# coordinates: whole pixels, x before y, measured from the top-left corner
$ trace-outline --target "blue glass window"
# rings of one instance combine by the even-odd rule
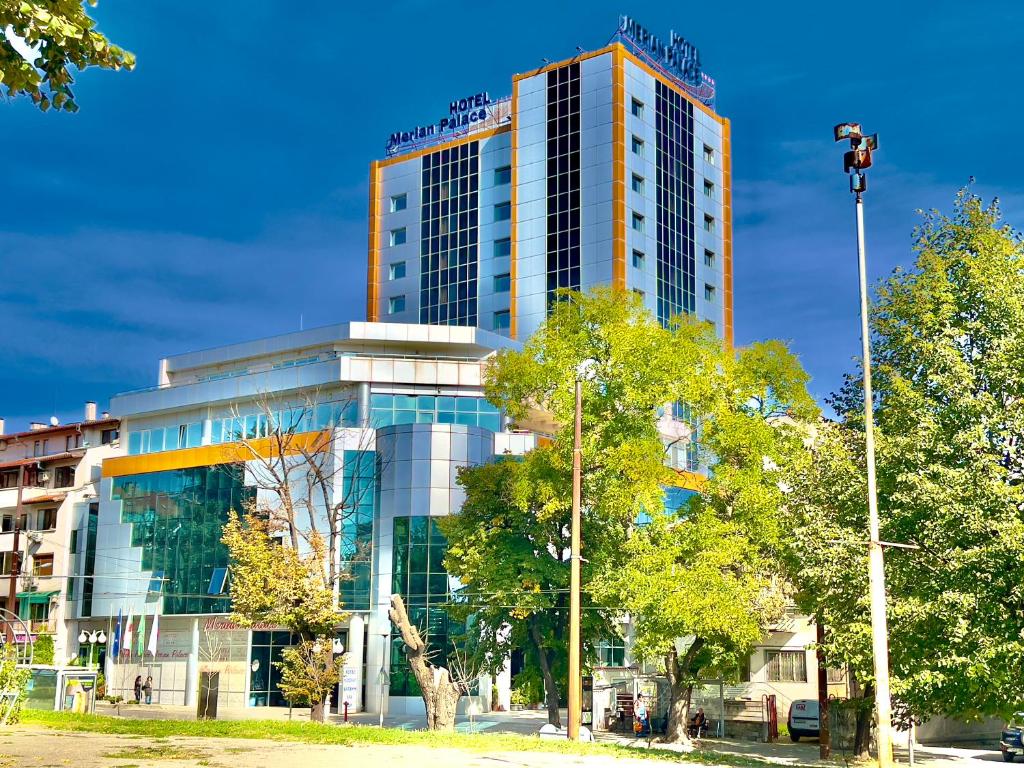
[[[428,517],[394,517],[393,524],[392,592],[401,594],[406,603],[410,621],[417,626],[421,633],[429,635],[431,645],[443,659],[453,652],[457,642],[466,635],[466,625],[449,617],[444,607],[451,599],[451,582],[443,565],[447,544],[435,520]],[[404,655],[400,636],[395,633],[392,637],[390,684],[390,694],[398,696],[415,696],[419,694],[419,687]]]
[[[228,571],[227,567],[217,567],[213,569],[208,590],[208,595],[222,595],[226,593],[226,587]]]
[[[231,601],[225,596],[210,596],[208,592],[215,569],[228,567],[228,550],[221,541],[221,533],[231,508],[242,513],[255,498],[255,488],[245,487],[243,464],[226,465],[171,470],[115,478],[111,498],[121,501],[120,520],[131,525],[130,547],[141,549],[141,568],[152,573],[148,591],[162,594],[164,615],[228,613]]]
[[[474,141],[423,155],[421,166],[420,267],[419,319],[421,323],[430,324],[477,326],[478,228],[480,215],[479,192],[480,143]]]
[[[680,313],[693,313],[695,309],[695,286],[693,134],[694,124],[692,104],[677,92],[658,81],[656,85],[656,157],[658,206],[656,219],[657,253],[657,318],[664,324]]]
[[[461,424],[471,426],[478,426],[495,431],[500,430],[500,411],[481,397],[419,396],[373,394],[371,398],[371,425],[376,428],[400,424],[423,423]]]
[[[553,305],[559,289],[579,289],[581,284],[580,194],[581,142],[580,120],[581,110],[581,71],[579,61],[549,70],[547,74],[546,92],[547,122],[546,145],[546,299],[549,307]]]

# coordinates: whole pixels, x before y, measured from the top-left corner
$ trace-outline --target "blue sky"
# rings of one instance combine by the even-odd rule
[[[1024,113],[1014,93],[1024,70],[1017,53],[1024,8],[1012,0],[970,4],[940,0],[879,4],[730,2],[720,4],[495,2],[393,2],[361,5],[322,1],[103,0],[93,12],[103,32],[138,55],[138,68],[130,74],[88,70],[78,77],[79,114],[39,114],[24,100],[0,105],[0,145],[5,149],[0,180],[0,412],[12,430],[53,414],[75,419],[83,401],[154,384],[159,356],[297,329],[364,316],[368,169],[391,131],[435,119],[451,99],[484,90],[498,96],[510,92],[510,75],[607,43],[624,11],[661,36],[673,28],[700,48],[704,68],[718,80],[718,109],[733,120],[737,342],[776,337],[789,341],[813,377],[812,392],[820,398],[836,388],[859,345],[852,203],[830,131],[836,121],[858,120],[881,137],[866,204],[870,273],[875,279],[908,262],[916,208],[949,207],[957,189],[973,174],[979,195],[999,197],[1010,222],[1024,227],[1024,155],[1017,134]]]

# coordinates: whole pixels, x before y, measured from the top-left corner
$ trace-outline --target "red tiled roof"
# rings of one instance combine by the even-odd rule
[[[118,418],[107,418],[92,421],[82,422],[74,422],[53,426],[47,425],[42,428],[7,434],[0,434],[0,440],[19,440],[37,435],[52,435],[58,433],[70,431],[80,431],[84,428],[94,428],[120,424]]]

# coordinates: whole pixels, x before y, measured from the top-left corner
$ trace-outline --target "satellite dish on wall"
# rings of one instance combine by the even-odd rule
[[[59,424],[59,419],[55,416],[51,416],[50,418],[50,422],[51,426],[58,426]]]

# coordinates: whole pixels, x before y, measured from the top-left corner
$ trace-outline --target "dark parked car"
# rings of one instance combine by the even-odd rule
[[[1001,732],[1000,745],[1000,749],[1004,760],[1012,763],[1017,756],[1024,756],[1024,731],[1022,731],[1022,723],[1024,723],[1024,713],[1016,713],[1013,722],[1005,729]]]

